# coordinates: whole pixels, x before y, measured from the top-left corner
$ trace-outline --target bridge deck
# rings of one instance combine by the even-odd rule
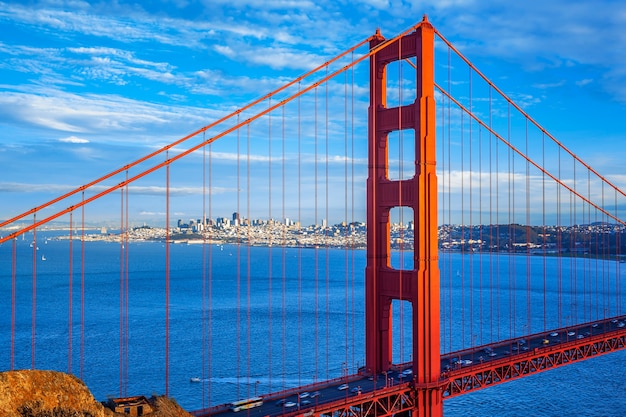
[[[443,371],[440,382],[444,400],[472,391],[519,378],[526,375],[569,364],[585,359],[626,348],[626,315],[554,330],[442,355],[441,362]],[[376,415],[390,415],[410,408],[414,401],[414,386],[410,371],[412,363],[404,363],[381,375],[357,374],[279,392],[262,395],[264,402],[262,406],[241,412],[251,416],[323,416],[348,410],[353,414],[365,416],[376,410]],[[193,412],[198,417],[215,416],[231,412],[228,403]],[[348,388],[339,389],[343,385]]]

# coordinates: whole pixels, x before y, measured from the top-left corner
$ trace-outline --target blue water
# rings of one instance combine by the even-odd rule
[[[340,376],[345,369],[353,373],[364,361],[364,250],[275,248],[170,244],[170,299],[166,302],[165,245],[158,242],[131,242],[128,246],[128,319],[128,374],[122,377],[127,390],[120,392],[120,308],[121,255],[126,255],[118,243],[97,241],[85,243],[84,346],[83,379],[99,401],[109,396],[165,393],[165,341],[166,303],[169,309],[169,394],[189,410]],[[611,315],[623,314],[624,297],[620,285],[625,272],[614,262],[500,256],[497,260],[486,256],[441,253],[442,348],[444,352]],[[446,416],[586,415],[593,416],[626,416],[626,352],[619,352],[445,401]],[[52,239],[52,234],[39,233],[37,241],[35,368],[81,373],[81,245],[75,240],[73,247],[71,370],[69,362],[69,241]],[[30,368],[32,361],[33,250],[28,239],[16,242],[15,369]],[[0,369],[10,369],[11,341],[12,243],[0,245]],[[394,362],[411,360],[410,304],[395,302],[394,307]],[[489,270],[489,261],[498,265],[498,275]],[[200,377],[203,382],[190,382],[191,377]],[[597,303],[590,294],[602,294]],[[396,254],[402,264],[406,255]],[[202,266],[211,260],[212,268]]]

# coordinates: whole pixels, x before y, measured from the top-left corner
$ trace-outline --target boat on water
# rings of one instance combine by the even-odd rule
[[[201,382],[201,378],[199,377],[191,377],[190,380],[190,382]]]
[[[42,255],[41,259],[42,261],[46,261],[47,260],[45,256],[46,255]]]

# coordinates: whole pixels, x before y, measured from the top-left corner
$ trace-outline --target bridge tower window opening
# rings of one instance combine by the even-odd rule
[[[390,209],[389,218],[390,225],[388,229],[389,233],[388,240],[391,246],[389,261],[389,266],[396,270],[412,271],[414,268],[413,248],[414,244],[413,233],[415,224],[413,208],[404,206],[400,206]]]
[[[392,181],[413,178],[415,175],[415,133],[414,129],[404,129],[391,132],[387,135],[388,147],[387,163],[388,169],[387,174],[387,178]]]
[[[412,361],[413,331],[413,306],[410,300],[396,299],[391,302],[392,343],[392,363],[397,365],[401,364],[405,364]]]
[[[386,102],[388,108],[398,107],[413,103],[416,98],[415,71],[415,58],[405,58],[405,59],[389,62],[386,66]]]

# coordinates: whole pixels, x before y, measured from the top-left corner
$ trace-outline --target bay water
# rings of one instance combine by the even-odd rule
[[[0,246],[0,369],[9,370],[13,351],[14,369],[50,369],[72,373],[82,378],[98,401],[111,396],[165,394],[166,358],[168,359],[167,392],[186,409],[192,410],[328,379],[355,372],[364,362],[364,288],[365,250],[265,247],[176,243],[169,246],[169,285],[165,273],[166,252],[164,242],[114,242],[101,240],[84,243],[73,240],[71,280],[69,265],[69,241],[52,232],[39,232],[32,248],[33,236]],[[583,271],[572,278],[571,270],[587,271],[590,261],[517,257],[502,258],[499,276],[488,273],[493,258],[457,253],[442,253],[439,260],[442,274],[442,351],[449,351],[573,323],[624,313],[620,286],[625,274],[616,262],[605,261],[592,267],[605,271],[599,278]],[[444,401],[446,416],[626,416],[626,352],[621,351]],[[394,315],[394,362],[409,362],[411,349],[410,305],[395,302]],[[598,306],[593,304],[592,292],[607,293]],[[395,262],[406,263],[409,254],[394,253]],[[560,298],[542,304],[546,292]],[[120,356],[127,358],[128,367],[120,367]],[[14,246],[17,269],[12,270]]]

